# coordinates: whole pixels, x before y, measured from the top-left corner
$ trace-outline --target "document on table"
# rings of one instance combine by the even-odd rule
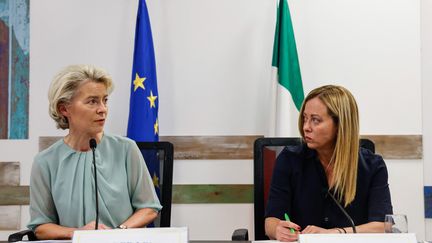
[[[282,241],[272,240],[262,240],[260,241],[252,241],[252,243],[278,243]],[[297,243],[297,241],[293,241],[295,242],[291,242],[293,243]]]
[[[145,228],[123,229],[97,230],[78,230],[74,232],[73,243],[168,243],[188,243],[188,231],[187,227],[162,227],[160,228]]]
[[[43,240],[39,241],[34,241],[32,242],[43,243],[72,243],[72,240]],[[16,242],[19,243],[29,243],[29,241],[18,241],[20,242]]]

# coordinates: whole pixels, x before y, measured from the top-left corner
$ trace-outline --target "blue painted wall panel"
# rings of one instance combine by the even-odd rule
[[[27,139],[29,127],[29,33],[29,0],[0,0],[0,21],[4,24],[4,28],[0,28],[0,36],[5,37],[0,52],[0,60],[7,62],[1,65],[0,76],[0,86],[2,89],[0,92],[0,139]]]

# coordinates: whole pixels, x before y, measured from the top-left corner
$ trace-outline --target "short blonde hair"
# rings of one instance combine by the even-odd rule
[[[337,127],[336,143],[330,163],[333,163],[333,185],[328,185],[336,190],[334,191],[338,196],[339,201],[344,202],[345,206],[349,204],[354,200],[356,192],[357,173],[359,146],[359,116],[357,104],[353,95],[344,87],[333,85],[326,85],[312,90],[305,99],[301,108],[298,124],[300,134],[304,138],[304,130],[303,132],[304,119],[303,115],[306,103],[313,98],[317,97],[326,105],[328,113],[331,116]]]
[[[102,69],[91,65],[70,65],[61,70],[54,78],[50,85],[48,94],[49,104],[49,114],[56,123],[56,127],[64,130],[69,128],[68,119],[62,115],[59,109],[60,105],[69,103],[75,94],[80,84],[86,81],[90,81],[98,83],[103,83],[106,87],[109,95],[113,89],[113,82],[110,75]]]

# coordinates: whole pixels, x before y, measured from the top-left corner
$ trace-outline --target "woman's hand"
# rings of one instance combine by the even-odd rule
[[[276,240],[281,241],[287,241],[285,242],[295,241],[298,239],[298,235],[300,230],[300,226],[292,222],[280,220],[276,226],[275,235]],[[294,229],[295,233],[291,233],[291,229]]]
[[[88,223],[80,228],[77,229],[79,230],[94,230],[95,228],[95,221],[92,221]],[[103,224],[99,223],[98,225],[98,229],[111,229],[111,228]]]
[[[309,225],[300,233],[305,234],[324,234],[337,233],[341,233],[336,229],[325,229],[317,226],[311,225]]]
[[[44,240],[65,239],[71,239],[73,236],[75,230],[94,230],[95,228],[95,221],[92,221],[80,228],[73,228],[61,226],[56,224],[50,223],[43,224],[38,226],[35,230],[36,237],[40,240]],[[99,224],[98,228],[101,229],[109,229],[111,228],[103,224]]]

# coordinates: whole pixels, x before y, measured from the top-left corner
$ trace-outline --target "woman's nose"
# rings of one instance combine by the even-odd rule
[[[303,130],[306,131],[310,131],[310,127],[311,129],[310,124],[308,121],[305,121],[303,126]]]
[[[106,113],[107,111],[107,105],[103,103],[101,103],[98,108],[98,111],[96,112],[101,113]]]

